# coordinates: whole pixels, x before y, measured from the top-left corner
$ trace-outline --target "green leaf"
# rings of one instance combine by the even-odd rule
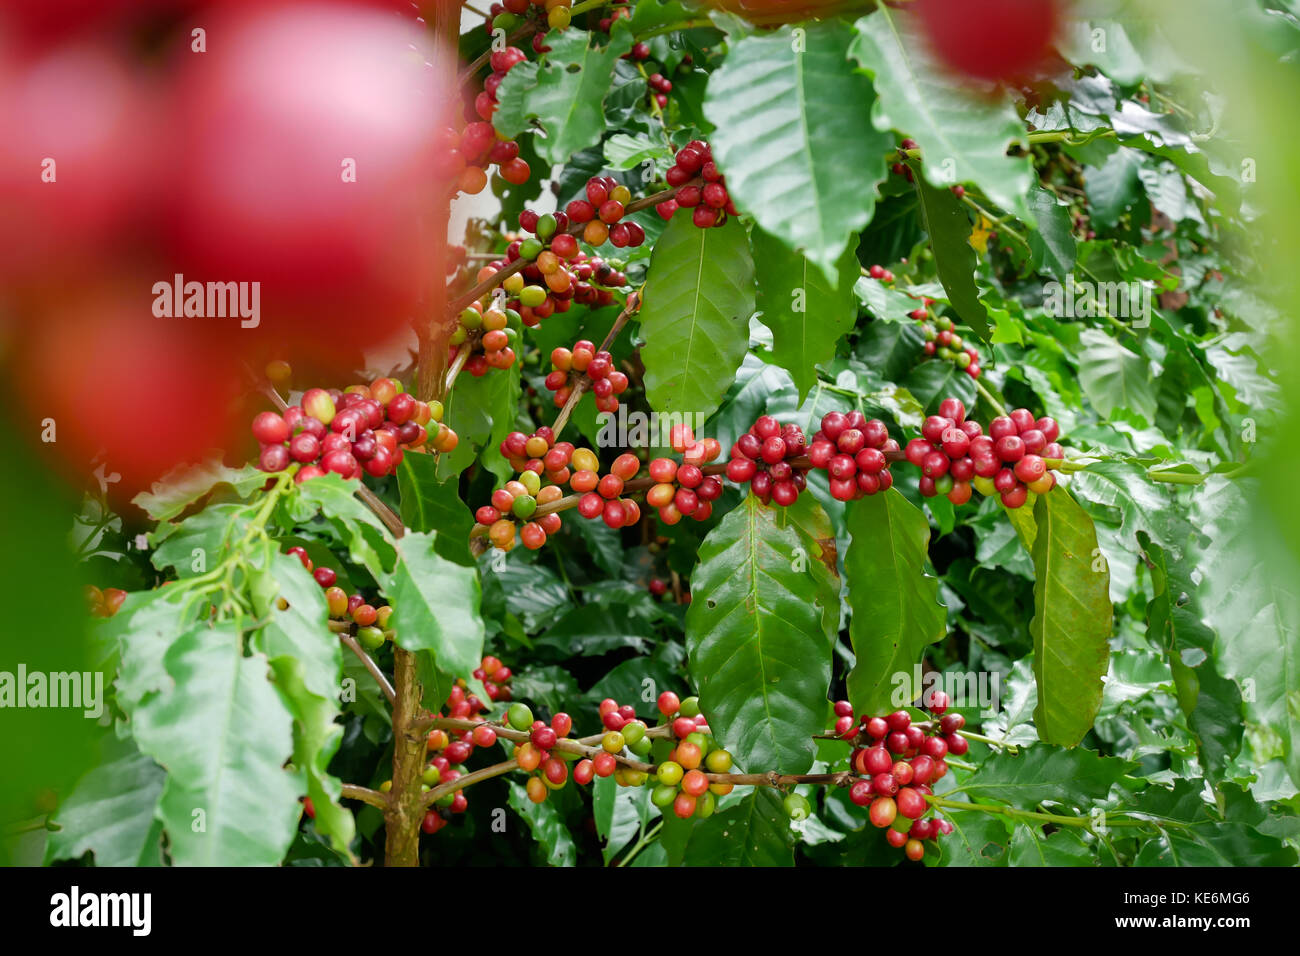
[[[1022,808],[1048,801],[1081,809],[1104,799],[1117,782],[1134,768],[1134,764],[1123,759],[1102,756],[1093,751],[1079,748],[1070,750],[1045,746],[1035,746],[1016,753],[1005,750],[997,751],[963,782],[959,790],[976,802],[991,799]]]
[[[711,141],[712,150],[738,208],[752,215],[764,231],[807,256],[823,273],[827,282],[838,282],[838,263],[852,236],[866,227],[873,213],[877,186],[886,178],[885,154],[893,145],[890,135],[873,130],[865,107],[876,98],[870,83],[847,64],[848,37],[840,24],[832,21],[802,24],[796,36],[789,26],[732,40],[724,64],[710,76],[704,110],[715,129]]]
[[[51,821],[59,828],[49,833],[44,862],[79,858],[88,851],[94,852],[95,865],[102,867],[155,866],[162,864],[161,827],[155,817],[166,774],[149,756],[140,753],[132,739],[117,737],[110,733],[106,738],[102,760],[82,778],[60,805]]]
[[[974,408],[977,396],[975,382],[968,374],[953,363],[936,358],[927,360],[916,366],[902,383],[925,410],[926,414],[936,414],[941,401],[947,397],[958,397],[969,408]]]
[[[407,453],[398,469],[401,517],[404,524],[413,531],[422,532],[438,531],[435,548],[441,556],[462,565],[471,566],[475,563],[467,545],[474,522],[473,516],[460,498],[458,481],[455,477],[439,481],[437,455]]]
[[[1006,829],[1001,819],[992,814],[956,811],[944,814],[953,826],[953,833],[938,841],[939,855],[939,865],[951,867],[987,867],[1006,866],[1008,858],[1008,839]]]
[[[222,486],[228,486],[238,498],[244,498],[266,483],[267,474],[250,464],[238,469],[227,468],[218,458],[198,465],[186,465],[173,470],[151,486],[150,490],[136,495],[132,502],[158,522],[168,521],[180,514],[190,505]]]
[[[914,685],[914,665],[918,664],[925,647],[941,639],[946,631],[946,609],[938,600],[938,579],[926,573],[930,525],[924,514],[893,488],[848,504],[845,523],[852,538],[844,560],[851,612],[850,631],[856,663],[848,678],[848,695],[858,713],[875,713],[892,710],[919,697],[921,688]]]
[[[1195,520],[1211,541],[1198,561],[1205,578],[1205,614],[1218,633],[1218,662],[1222,674],[1243,686],[1251,745],[1258,759],[1281,758],[1293,782],[1300,784],[1300,649],[1300,602],[1295,594],[1296,562],[1277,528],[1256,520],[1250,510],[1261,494],[1253,482],[1235,482],[1215,476],[1206,481],[1197,492]]]
[[[619,787],[611,776],[594,779],[592,786],[592,812],[595,822],[597,833],[604,842],[601,855],[607,865],[638,833],[646,828],[651,815],[649,797],[651,787]]]
[[[1034,506],[1036,533],[1032,549],[1035,571],[1034,616],[1029,625],[1034,644],[1034,670],[1038,693],[1035,722],[1043,742],[1071,746],[1077,744],[1091,727],[1102,700],[1102,678],[1106,674],[1113,614],[1109,593],[1109,573],[1103,560],[1096,571],[1098,557],[1096,533],[1092,521],[1061,486],[1039,497]]]
[[[333,473],[294,485],[294,492],[285,500],[284,509],[292,522],[302,524],[319,514],[327,518],[339,541],[346,545],[351,561],[364,567],[377,579],[383,577],[396,558],[396,551],[388,531],[378,517],[355,497],[356,482],[348,482]]]
[[[1117,224],[1121,216],[1141,198],[1141,184],[1138,174],[1141,163],[1140,154],[1125,147],[1119,147],[1100,167],[1089,166],[1085,168],[1085,184],[1089,202],[1090,220],[1094,228],[1100,231],[1109,230]]]
[[[346,855],[356,828],[351,812],[340,804],[341,782],[326,769],[341,743],[344,728],[335,722],[340,712],[338,696],[343,674],[342,643],[328,630],[328,612],[322,590],[294,556],[276,553],[269,570],[254,578],[252,585],[256,612],[267,623],[255,636],[255,647],[267,655],[275,676],[275,684],[294,717],[294,764],[307,773],[307,794],[313,801],[316,829],[331,840],[335,850]],[[281,598],[289,605],[285,609],[278,607]]]
[[[1148,477],[1146,469],[1132,462],[1114,460],[1091,463],[1087,468],[1072,475],[1070,479],[1070,489],[1085,508],[1092,510],[1090,503],[1113,508],[1120,518],[1120,530],[1130,544],[1140,532],[1146,533],[1165,546],[1178,550],[1187,542],[1192,530],[1185,513],[1171,495]]]
[[[779,793],[770,788],[756,786],[750,794],[728,810],[718,812],[695,827],[686,846],[685,866],[735,866],[780,867],[793,866],[793,835]]]
[[[1078,379],[1083,390],[1101,417],[1109,417],[1117,408],[1135,412],[1149,422],[1154,420],[1157,408],[1157,395],[1146,358],[1132,352],[1099,329],[1084,329],[1080,334],[1081,350],[1078,357]]]
[[[890,381],[903,381],[923,353],[925,339],[920,327],[915,323],[874,321],[868,324],[859,337],[855,350],[856,355],[884,379]]]
[[[395,643],[409,651],[432,651],[439,668],[452,676],[468,678],[482,660],[484,627],[480,612],[481,595],[477,569],[456,564],[438,554],[435,545],[437,534],[413,532],[400,540],[400,558],[392,573],[381,585],[394,610],[391,620]]]
[[[494,126],[504,136],[512,138],[533,127],[530,121],[535,119],[546,133],[534,142],[539,155],[553,165],[563,164],[572,154],[600,140],[605,128],[603,105],[619,57],[629,49],[632,41],[628,31],[621,29],[614,31],[611,42],[598,46],[592,33],[576,29],[547,35],[551,50],[541,64],[525,62],[510,71],[497,92],[499,107],[493,117]]]
[[[1067,867],[1096,866],[1096,861],[1094,853],[1078,834],[1066,827],[1046,835],[1038,825],[1021,824],[1016,827],[1011,839],[1009,865],[1015,867],[1027,866],[1036,867],[1062,866]]]
[[[302,773],[283,769],[293,752],[292,716],[268,679],[270,667],[262,653],[244,657],[238,624],[225,623],[212,627],[196,626],[176,638],[163,662],[175,686],[144,701],[130,716],[139,748],[165,768],[168,774],[158,811],[168,834],[171,859],[178,865],[237,866],[278,864],[292,841],[302,812],[297,798],[306,791]]]
[[[1030,267],[1037,272],[1047,272],[1063,282],[1073,268],[1076,256],[1076,245],[1073,233],[1073,225],[1068,208],[1059,204],[1054,195],[1041,187],[1034,187],[1029,194],[1029,201],[1034,210],[1037,221],[1037,229],[1029,233],[1028,242],[1031,254]]]
[[[1167,649],[1180,704],[1196,739],[1206,776],[1213,781],[1221,780],[1227,764],[1240,750],[1242,739],[1242,696],[1236,684],[1220,675],[1216,666],[1215,634],[1202,620],[1197,597],[1198,589],[1184,569],[1144,533],[1138,533],[1145,560],[1150,571],[1153,596],[1147,607],[1148,635],[1153,644]]]
[[[1007,156],[1008,145],[1025,141],[1025,128],[1007,94],[990,97],[968,90],[929,54],[928,40],[918,28],[914,15],[883,6],[854,23],[856,37],[848,52],[874,77],[879,98],[871,116],[877,130],[893,129],[918,141],[924,153],[923,175],[940,190],[961,182],[975,182],[994,203],[1032,225],[1035,219],[1026,199],[1033,175],[1029,158]]]
[[[754,272],[744,228],[734,218],[721,227],[698,229],[688,215],[675,215],[654,248],[639,316],[642,336],[647,340],[640,353],[644,362],[647,399],[656,411],[709,415],[717,408],[745,354],[749,339],[748,322],[754,311]]]
[[[802,402],[817,379],[817,365],[833,358],[837,341],[854,326],[856,315],[854,287],[860,271],[855,253],[856,241],[852,239],[837,264],[838,282],[831,285],[819,269],[801,254],[792,251],[782,242],[756,228],[751,235],[757,279],[757,304],[762,322],[773,332],[773,360],[791,373]]]
[[[977,261],[975,250],[970,244],[971,224],[962,202],[948,189],[937,189],[918,177],[916,181],[916,189],[921,201],[922,216],[940,281],[960,322],[970,327],[980,338],[987,339],[989,335],[987,309],[979,297],[974,278]]]
[[[815,750],[811,736],[824,728],[833,636],[824,629],[824,609],[839,599],[823,565],[805,560],[799,571],[796,550],[806,552],[802,538],[793,526],[783,525],[774,510],[750,495],[711,532],[700,547],[700,562],[692,575],[692,602],[686,615],[686,638],[692,676],[714,736],[732,753],[739,768],[757,771],[778,768],[787,773],[802,773],[811,766]]]
[[[551,800],[536,805],[529,799],[525,787],[510,779],[508,799],[509,804],[526,822],[534,838],[545,854],[548,864],[552,866],[573,866],[576,858],[576,847],[568,830]]]

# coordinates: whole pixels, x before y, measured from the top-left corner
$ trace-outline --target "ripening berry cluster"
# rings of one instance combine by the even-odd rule
[[[612,356],[608,351],[598,351],[590,340],[578,340],[572,350],[559,346],[551,354],[552,370],[545,379],[545,387],[554,393],[554,405],[561,408],[569,399],[577,382],[585,375],[590,385],[598,411],[612,413],[619,408],[618,396],[627,390],[630,383],[626,374],[614,368]]]
[[[474,301],[462,311],[458,318],[458,326],[449,339],[451,357],[455,358],[461,348],[468,347],[474,352],[465,364],[466,370],[476,377],[481,377],[489,368],[508,369],[514,364],[517,356],[512,346],[519,341],[519,330],[511,324],[518,325],[523,319],[512,309],[504,309]]]
[[[711,780],[708,774],[728,774],[731,770],[733,761],[730,753],[719,746],[710,733],[706,720],[700,711],[698,698],[690,697],[680,700],[672,691],[665,691],[658,697],[657,706],[677,742],[673,749],[657,767],[655,774],[656,785],[651,793],[651,802],[665,812],[671,806],[675,815],[684,820],[693,816],[703,819],[711,816],[716,808],[716,797],[726,795],[734,789],[734,784]]]
[[[350,620],[356,625],[356,638],[365,649],[373,651],[381,647],[389,636],[388,625],[393,609],[390,605],[373,606],[360,594],[349,595],[336,584],[338,572],[326,566],[315,567],[306,550],[299,545],[287,549],[286,554],[297,557],[304,567],[323,590],[330,619],[343,621]]]
[[[652,96],[657,107],[661,110],[667,107],[668,101],[668,95],[673,87],[672,82],[659,73],[653,73],[647,79],[648,94]]]
[[[524,52],[516,47],[506,47],[491,54],[490,60],[493,72],[486,78],[483,90],[479,92],[474,103],[475,112],[483,123],[470,125],[477,127],[470,143],[461,147],[462,153],[469,162],[467,147],[482,148],[482,141],[490,134],[485,162],[497,162],[501,177],[513,185],[520,185],[529,179],[531,171],[529,165],[519,154],[518,144],[508,140],[497,140],[495,130],[491,125],[492,117],[498,106],[496,92],[511,68],[526,59]],[[471,172],[475,166],[467,166],[459,184],[463,189],[465,185],[477,186],[472,192],[479,192],[486,183],[486,174],[482,175],[482,181]],[[497,159],[491,158],[494,151]],[[472,177],[466,184],[467,177]]]
[[[595,176],[588,180],[585,189],[585,198],[574,199],[566,205],[564,215],[570,224],[583,226],[580,238],[592,247],[600,246],[607,240],[616,247],[637,247],[644,243],[646,236],[643,227],[632,221],[624,221],[627,206],[631,201],[631,191],[611,176]]]
[[[896,276],[888,269],[878,264],[874,264],[869,267],[868,272],[870,278],[885,282],[893,282]]]
[[[791,460],[802,457],[806,450],[805,436],[798,426],[791,424],[782,426],[775,418],[763,414],[731,448],[731,458],[726,469],[728,479],[739,484],[748,482],[754,495],[766,504],[772,502],[784,507],[793,504],[806,486],[806,466],[801,468],[792,465]]]
[[[392,378],[379,378],[369,386],[355,385],[343,391],[314,388],[304,392],[300,405],[290,406],[283,414],[267,411],[256,415],[251,431],[260,444],[259,467],[266,472],[281,472],[293,462],[302,464],[294,480],[300,482],[329,473],[356,479],[364,473],[378,478],[393,473],[407,451],[425,451],[424,446],[436,426],[432,442],[435,451],[448,452],[455,448],[458,441],[455,431],[440,423],[443,413],[441,403],[418,401]]]
[[[580,515],[588,519],[601,518],[609,528],[616,529],[633,526],[641,520],[640,506],[631,499],[622,497],[626,482],[635,477],[640,468],[640,461],[634,454],[626,453],[617,458],[606,475],[600,476],[596,469],[580,469],[574,472],[569,481],[570,488],[582,495],[576,507]]]
[[[544,546],[548,537],[558,532],[563,524],[558,513],[543,514],[529,521],[538,507],[554,503],[564,495],[559,485],[540,486],[540,477],[533,471],[523,471],[517,480],[508,481],[503,488],[494,491],[491,504],[478,508],[475,520],[488,526],[489,541],[499,550],[507,552],[514,548],[516,537],[516,519],[524,522],[518,529],[519,539],[528,550],[536,550]]]
[[[931,323],[928,308],[934,300],[925,299],[926,306],[912,311],[909,316],[921,323],[925,339],[923,350],[925,355],[948,361],[965,371],[972,379],[979,379],[981,372],[980,357],[976,348],[964,341],[954,328],[954,324],[949,317],[939,316]]]
[[[964,755],[970,746],[959,733],[965,722],[961,714],[945,714],[950,703],[946,694],[933,691],[928,708],[937,720],[918,724],[902,709],[885,716],[865,716],[855,720],[849,701],[836,702],[836,733],[843,739],[856,742],[850,758],[850,767],[862,777],[851,785],[848,796],[855,805],[869,808],[869,818],[874,826],[888,830],[886,837],[891,846],[903,849],[909,859],[920,860],[924,855],[924,841],[952,832],[949,822],[929,815],[927,796],[932,794],[931,785],[948,773],[947,754]]]
[[[910,440],[905,450],[908,461],[920,468],[919,490],[923,496],[933,497],[943,493],[954,504],[961,505],[970,500],[973,488],[986,496],[998,493],[1007,508],[1019,508],[1025,504],[1029,491],[1039,494],[1049,492],[1056,482],[1055,474],[1047,468],[1047,459],[1061,459],[1064,453],[1057,441],[1060,430],[1056,420],[1046,417],[1037,419],[1026,409],[1018,408],[1008,416],[1001,416],[991,421],[987,436],[979,424],[965,419],[966,409],[960,400],[948,397],[939,405],[939,414],[927,418],[922,427],[922,437]]]
[[[808,457],[812,467],[828,469],[830,494],[838,500],[847,501],[886,490],[892,486],[889,455],[898,452],[899,446],[889,435],[884,423],[876,418],[868,421],[860,411],[855,410],[848,413],[833,411],[823,416],[820,429],[814,436],[808,451]]]
[[[86,602],[87,610],[92,616],[106,618],[114,617],[127,596],[127,591],[116,588],[109,588],[101,589],[93,585],[86,585],[83,591]]]
[[[649,463],[649,476],[655,483],[646,493],[646,504],[657,509],[661,522],[674,526],[686,516],[702,522],[712,515],[713,504],[723,493],[723,484],[716,476],[705,475],[701,466],[720,456],[721,447],[716,439],[706,439],[698,444],[702,449],[680,464],[669,458],[657,458]]]
[[[900,152],[898,160],[891,165],[891,173],[904,177],[909,183],[914,182],[914,176],[911,169],[903,160],[903,156],[901,151],[906,150],[918,149],[919,145],[915,140],[908,138],[904,138],[900,144],[899,148]]]
[[[498,138],[495,129],[489,121],[490,115],[479,121],[469,122],[457,137],[453,130],[448,132],[448,139],[454,143],[454,149],[450,149],[450,173],[456,177],[456,186],[459,191],[471,195],[481,193],[488,183],[486,167],[496,164],[503,178],[514,184],[525,182],[529,178],[530,169],[526,161],[519,156],[519,144],[513,140]],[[499,57],[518,57],[514,62],[520,62],[525,58],[523,52],[513,46],[493,55],[494,69]],[[494,90],[494,75],[487,80]],[[479,94],[481,99],[489,95],[485,92]]]
[[[725,185],[725,178],[714,161],[708,144],[699,140],[693,140],[677,152],[674,165],[666,172],[667,185],[676,189],[675,197],[657,204],[656,210],[663,219],[670,220],[679,208],[692,208],[692,221],[699,229],[723,225],[729,216],[739,215]]]
[[[551,50],[541,42],[548,30],[564,31],[570,25],[572,16],[571,11],[573,0],[506,0],[500,3],[493,3],[489,8],[485,25],[488,32],[492,34],[496,28],[509,32],[526,22],[536,22],[537,30],[532,41],[535,52],[542,53]]]
[[[468,693],[465,680],[459,678],[451,690],[445,705],[451,718],[480,722],[474,728],[461,731],[431,730],[426,739],[427,763],[422,773],[421,790],[425,792],[439,785],[453,782],[466,774],[464,764],[477,747],[487,748],[497,744],[497,733],[480,717],[488,708],[477,695]],[[510,700],[508,683],[511,673],[496,657],[485,656],[473,675],[483,682],[491,700]],[[463,813],[468,805],[463,789],[443,794],[426,813],[422,823],[423,833],[434,834],[449,821],[437,810],[442,809],[454,814]],[[391,789],[391,779],[380,786],[385,793]]]

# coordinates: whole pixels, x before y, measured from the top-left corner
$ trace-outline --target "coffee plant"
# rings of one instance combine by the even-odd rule
[[[19,860],[105,865],[1279,866],[1297,864],[1300,648],[1289,410],[1294,206],[1296,169],[1259,122],[1294,113],[1300,9],[1284,0],[1205,4],[1202,17],[1156,2],[902,0],[508,0],[468,14],[447,2],[193,3],[102,6],[79,30],[21,7],[0,14],[6,75],[25,96],[1,94],[0,192],[5,196],[5,347],[15,437],[59,429],[3,465],[15,516],[9,586],[59,639],[9,652],[34,672],[71,647],[104,679],[103,709],[75,749],[52,712],[0,710],[12,776],[0,811],[42,842],[4,845]],[[35,116],[74,89],[96,109],[168,110],[177,143],[193,148],[158,188],[111,131],[43,140]],[[245,334],[224,318],[136,318],[130,292],[156,261],[163,272],[266,279],[261,326]],[[1235,69],[1274,78],[1249,124],[1233,110]],[[17,175],[48,153],[66,163],[58,189],[32,191]],[[339,157],[355,157],[360,204],[316,183],[338,174]],[[212,59],[184,66],[191,25],[212,25]],[[1225,39],[1215,67],[1186,53],[1200,28]],[[149,77],[177,85],[176,101],[132,99]]]

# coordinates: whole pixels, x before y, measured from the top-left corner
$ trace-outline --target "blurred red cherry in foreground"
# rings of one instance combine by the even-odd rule
[[[954,72],[977,79],[1009,82],[1030,79],[1049,62],[1051,47],[1062,22],[1062,0],[918,0],[908,6],[916,11],[925,34],[936,54]]]
[[[42,313],[26,316],[12,360],[22,411],[18,418],[23,432],[43,441],[36,447],[52,455],[79,480],[84,480],[89,462],[102,460],[104,477],[121,476],[108,490],[120,499],[145,489],[175,465],[201,460],[209,450],[222,448],[237,432],[229,418],[238,390],[243,387],[238,360],[216,339],[193,326],[194,320],[154,318],[148,276],[131,283],[83,289]]]
[[[448,86],[437,84],[426,32],[390,12],[337,4],[300,3],[233,10],[208,22],[209,53],[181,55],[168,223],[176,268],[188,281],[261,282],[261,326],[255,331],[258,344],[316,355],[385,342],[418,314],[433,282],[446,271],[433,257],[434,235],[446,232],[443,186],[436,174],[441,131],[452,113]]]

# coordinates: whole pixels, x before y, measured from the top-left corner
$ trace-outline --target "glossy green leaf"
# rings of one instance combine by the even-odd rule
[[[673,217],[654,249],[639,317],[646,344],[642,349],[647,397],[655,411],[708,415],[716,409],[743,358],[749,338],[748,322],[755,308],[753,266],[744,229],[736,219],[721,227],[699,230],[685,213]]]
[[[824,627],[824,608],[837,601],[836,592],[819,563],[807,561],[803,539],[793,526],[781,524],[774,509],[749,496],[723,519],[700,546],[700,561],[692,576],[692,602],[686,616],[686,638],[692,677],[714,736],[731,752],[739,768],[754,770],[781,768],[782,772],[801,773],[811,765],[814,752],[812,735],[823,730],[831,665],[832,635]]]
[[[778,867],[793,866],[793,837],[788,816],[784,810],[780,794],[770,788],[756,786],[750,794],[729,809],[717,812],[711,817],[698,823],[691,834],[685,853],[685,865],[690,866],[745,866]]]
[[[102,867],[155,866],[162,864],[161,827],[155,817],[166,773],[151,757],[140,753],[132,739],[119,738],[111,733],[105,739],[102,760],[80,780],[60,805],[52,820],[57,827],[47,838],[45,861],[77,859],[87,852],[93,852],[95,865]]]
[[[802,400],[817,380],[817,366],[834,356],[837,341],[853,327],[856,317],[854,286],[860,272],[855,253],[856,241],[851,241],[836,266],[838,281],[830,284],[820,269],[779,240],[756,228],[751,235],[757,281],[757,304],[761,320],[773,333],[773,360],[790,372]]]
[[[400,558],[392,574],[384,583],[384,591],[394,609],[391,622],[397,644],[410,651],[428,650],[432,652],[439,668],[451,676],[467,678],[480,664],[483,651],[484,627],[480,612],[481,592],[476,568],[464,567],[442,557],[435,549],[436,533],[412,533],[400,540]]]
[[[525,787],[511,779],[508,783],[508,803],[524,820],[543,853],[548,864],[552,866],[573,866],[576,858],[576,847],[570,834],[551,800],[536,805],[529,800]]]
[[[401,518],[406,527],[418,532],[438,532],[434,547],[441,556],[466,566],[475,564],[468,546],[470,532],[474,523],[473,515],[459,497],[459,482],[454,478],[439,480],[437,464],[438,456],[408,453],[404,456],[397,473],[400,496]]]
[[[174,687],[146,699],[129,715],[138,745],[168,772],[158,811],[167,832],[171,859],[178,865],[277,865],[292,841],[302,810],[298,798],[306,791],[302,772],[284,769],[293,752],[293,717],[270,682],[269,662],[261,653],[244,657],[239,627],[224,623],[213,627],[196,626],[176,638],[163,661]]]
[[[927,646],[941,639],[946,631],[946,609],[938,600],[938,580],[926,572],[930,526],[924,514],[893,489],[852,502],[846,510],[846,525],[852,539],[844,559],[851,615],[850,632],[856,663],[848,678],[848,695],[857,713],[876,713],[895,709],[918,698],[922,688],[915,686],[914,668]]]
[[[1103,799],[1123,776],[1133,770],[1135,765],[1123,759],[1102,756],[1093,751],[1079,748],[1069,750],[1046,746],[1036,746],[1017,753],[1005,750],[997,751],[961,784],[961,791],[976,802],[995,800],[1019,807],[1030,807],[1046,801],[1080,809]]]
[[[1135,412],[1149,422],[1154,420],[1156,409],[1156,393],[1147,360],[1136,354],[1105,332],[1095,329],[1085,329],[1080,335],[1082,349],[1079,354],[1078,367],[1079,383],[1090,401],[1100,415],[1107,416],[1118,409]]]
[[[1109,572],[1099,551],[1093,522],[1062,487],[1040,496],[1034,506],[1036,533],[1032,550],[1035,571],[1034,616],[1029,625],[1034,644],[1034,672],[1039,694],[1034,720],[1043,741],[1066,746],[1076,745],[1091,727],[1102,698],[1102,677],[1106,674],[1113,614],[1109,593]]]
[[[838,282],[839,262],[852,236],[868,224],[874,209],[876,189],[886,176],[885,153],[893,146],[892,136],[872,129],[867,107],[876,97],[867,78],[854,72],[846,59],[849,36],[839,23],[802,23],[796,35],[789,26],[732,40],[724,64],[711,75],[704,108],[715,129],[710,145],[738,208],[752,215],[764,231],[802,253],[823,272],[827,283]]]
[[[848,53],[874,78],[879,98],[871,116],[877,130],[894,130],[919,142],[924,155],[922,170],[931,184],[945,190],[956,183],[975,182],[993,202],[1031,224],[1035,219],[1026,198],[1033,176],[1028,158],[1007,156],[1008,146],[1025,141],[1025,130],[1008,95],[985,96],[958,80],[929,54],[927,41],[911,13],[883,6],[854,23],[856,35]]]

